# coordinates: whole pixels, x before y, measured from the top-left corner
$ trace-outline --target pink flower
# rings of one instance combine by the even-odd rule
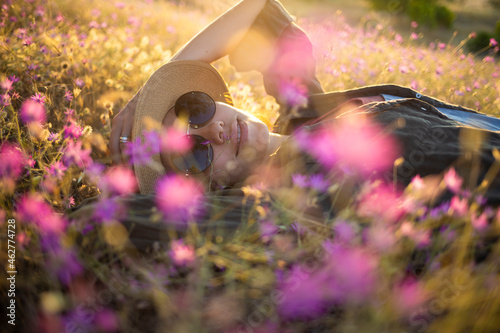
[[[411,27],[415,29],[416,28],[418,27],[418,23],[416,21],[412,21],[411,23]]]
[[[418,34],[414,33],[412,33],[410,37],[410,39],[415,40],[417,40],[419,38]]]
[[[498,44],[498,42],[493,38],[491,38],[490,41],[490,45],[493,46],[497,46]]]
[[[296,138],[298,145],[306,152],[316,158],[320,163],[329,168],[337,168],[348,174],[362,177],[366,177],[376,171],[381,172],[386,171],[391,169],[399,151],[395,141],[389,136],[383,133],[382,128],[377,124],[364,117],[356,116],[350,116],[338,119],[324,126],[317,131],[311,134],[301,133]]]
[[[280,99],[290,106],[295,107],[303,106],[307,105],[307,89],[305,85],[298,79],[292,80],[281,80],[280,82],[279,91]]]
[[[31,96],[31,100],[32,100],[41,104],[45,104],[46,100],[46,96],[39,93],[34,94],[36,95]]]
[[[298,265],[294,265],[291,269],[289,273],[278,286],[278,289],[283,296],[278,305],[278,313],[285,319],[313,319],[322,315],[325,311],[327,307],[327,300],[326,293],[328,286],[325,272],[317,271],[312,272],[309,270]]]
[[[480,216],[476,216],[476,214],[474,213],[472,214],[471,223],[475,230],[476,229],[478,231],[482,231],[486,229],[488,226],[488,218],[486,212],[483,212]]]
[[[17,204],[16,214],[19,219],[29,224],[31,223],[38,227],[43,232],[55,233],[58,234],[65,230],[66,222],[62,216],[53,212],[51,206],[46,203],[40,194],[29,194],[22,197]]]
[[[63,149],[63,155],[62,159],[66,166],[70,166],[70,165],[74,164],[82,168],[88,165],[92,162],[92,158],[90,157],[91,149],[89,148],[82,149],[82,142],[80,141],[75,142],[70,140],[67,145],[65,149]]]
[[[195,250],[193,246],[184,243],[182,239],[178,240],[171,241],[171,250],[169,251],[169,255],[173,263],[177,266],[191,266],[194,262],[196,258]]]
[[[368,235],[368,240],[369,246],[377,252],[384,253],[389,253],[393,248],[396,243],[396,239],[394,233],[391,229],[381,225],[377,224],[372,226],[369,230]]]
[[[162,151],[177,153],[182,153],[187,151],[192,148],[193,142],[186,137],[186,132],[178,129],[172,126],[168,128],[163,132],[161,134],[160,138],[161,142],[160,146]]]
[[[436,71],[435,71],[438,76],[443,74],[443,70],[441,66],[437,66],[439,67],[436,67]]]
[[[78,125],[75,121],[71,119],[68,124],[63,127],[63,131],[64,137],[66,139],[72,138],[70,139],[78,139],[83,134],[83,130],[81,126]],[[70,110],[72,109],[68,109],[68,111]]]
[[[133,171],[127,168],[122,166],[112,168],[105,176],[104,179],[104,188],[108,191],[120,195],[124,195],[136,192],[137,186],[137,182]]]
[[[133,141],[126,144],[126,153],[130,159],[130,163],[136,165],[146,165],[151,162],[152,154],[147,144],[142,144],[140,137],[136,137]]]
[[[383,221],[389,223],[396,223],[406,212],[401,195],[394,190],[392,186],[380,183],[373,186],[364,193],[363,192],[359,200],[357,211],[360,216],[374,219],[376,221]]]
[[[298,174],[293,174],[292,176],[292,180],[294,185],[300,188],[304,188],[308,187],[309,183],[308,177],[306,175]]]
[[[376,272],[378,264],[378,258],[361,248],[351,248],[340,246],[334,246],[333,249],[327,249],[329,256],[324,268],[329,275],[329,288],[328,292],[329,296],[333,301],[342,302],[352,302],[361,303],[369,297],[375,289],[376,281]]]
[[[444,176],[444,181],[446,185],[452,192],[456,194],[460,191],[463,181],[461,177],[457,174],[454,168],[450,168],[446,173]]]
[[[451,199],[450,204],[450,208],[453,213],[454,216],[463,217],[467,214],[468,208],[468,200],[465,198],[461,199],[457,196],[455,196]]]
[[[67,101],[72,101],[73,99],[73,95],[71,91],[68,90],[66,91],[64,96]]]
[[[6,142],[1,146],[0,151],[0,178],[9,178],[13,180],[17,179],[21,173],[24,164],[26,160],[24,155],[18,145]]]
[[[68,170],[67,169],[67,168],[61,161],[57,161],[57,162],[51,164],[50,166],[51,167],[47,169],[48,174],[60,180],[61,180],[64,174],[64,171]]]
[[[414,311],[428,299],[428,295],[421,284],[417,281],[411,278],[404,281],[398,285],[394,288],[392,297],[394,306],[396,311],[403,315],[407,315]]]
[[[345,221],[339,221],[333,228],[335,237],[335,241],[341,243],[345,244],[349,244],[356,237],[357,233],[357,228],[352,224]]]
[[[199,213],[202,207],[202,193],[201,184],[192,178],[176,174],[170,174],[161,179],[157,186],[157,193],[156,202],[160,210],[167,216],[169,216],[179,220],[179,222],[187,222]]]
[[[440,49],[442,50],[446,48],[446,44],[444,43],[438,43],[439,50]]]
[[[13,83],[10,79],[6,78],[5,79],[4,78],[0,84],[1,88],[7,91],[11,90],[13,85]]]
[[[43,124],[46,120],[45,110],[44,105],[40,103],[33,100],[26,100],[22,105],[19,115],[21,119],[26,125],[35,124]]]
[[[404,74],[406,74],[410,72],[410,70],[408,66],[406,65],[400,65],[399,68],[400,72]]]

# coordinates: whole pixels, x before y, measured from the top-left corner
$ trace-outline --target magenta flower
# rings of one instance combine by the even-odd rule
[[[378,258],[361,248],[351,248],[340,246],[335,246],[332,248],[327,249],[329,256],[324,269],[329,275],[329,297],[335,302],[351,302],[360,303],[367,299],[374,291],[376,283],[376,272],[378,264]]]
[[[358,202],[357,212],[360,216],[374,219],[376,221],[382,221],[388,223],[394,223],[396,222],[407,213],[404,203],[404,201],[400,194],[395,191],[392,186],[381,184],[376,184],[362,194]]]
[[[13,83],[10,79],[6,78],[5,79],[4,78],[0,84],[1,88],[7,91],[10,91],[12,89]]]
[[[329,187],[330,186],[330,182],[326,180],[322,174],[314,174],[309,176],[309,185],[310,187],[318,192],[325,192]]]
[[[309,183],[308,177],[306,175],[298,174],[293,174],[292,176],[292,180],[294,185],[300,188],[304,188],[308,187]]]
[[[157,193],[156,202],[160,210],[166,215],[179,220],[179,222],[186,222],[201,212],[202,200],[202,187],[197,181],[191,178],[175,174],[169,174],[160,180],[157,186]]]
[[[136,137],[133,141],[126,144],[126,153],[130,159],[130,163],[136,165],[146,165],[151,162],[151,158],[153,154],[149,146],[148,141],[143,145],[140,137]]]
[[[478,216],[474,213],[472,214],[471,223],[475,230],[476,229],[478,231],[482,231],[486,229],[488,226],[488,218],[486,212],[483,212],[482,214]]]
[[[398,285],[394,288],[392,298],[394,306],[396,311],[403,315],[408,315],[410,314],[425,302],[427,301],[428,297],[427,293],[421,284],[417,281],[413,279],[407,279]]]
[[[324,314],[327,307],[327,299],[325,296],[328,289],[327,276],[325,272],[317,271],[312,272],[296,264],[289,273],[277,287],[283,297],[278,305],[278,313],[285,319],[314,319]]]
[[[177,266],[192,266],[196,258],[195,250],[193,246],[184,243],[182,239],[178,240],[171,241],[171,248],[169,252],[169,255],[173,263]]]
[[[122,166],[118,166],[113,168],[107,173],[103,179],[104,183],[103,188],[109,192],[120,195],[124,195],[128,194],[133,193],[137,190],[137,182],[133,171],[127,168]]]
[[[73,95],[71,91],[68,90],[66,91],[64,96],[67,101],[72,101],[73,99]]]
[[[80,141],[75,142],[70,140],[67,145],[63,150],[63,155],[62,160],[66,166],[70,166],[74,164],[81,168],[82,168],[92,163],[92,159],[90,156],[91,150],[90,148],[82,149],[82,142]]]
[[[491,46],[495,47],[496,46],[498,45],[498,42],[493,38],[492,37],[489,41]]]
[[[33,100],[26,100],[22,105],[19,115],[21,119],[26,125],[35,124],[43,124],[46,120],[45,108],[44,108],[43,104]]]
[[[20,148],[16,144],[12,144],[7,142],[1,146],[0,151],[0,161],[1,159],[0,168],[0,178],[9,178],[13,180],[17,179],[20,175],[22,171],[23,166],[26,160],[24,155]]]
[[[32,100],[43,105],[46,101],[46,96],[39,93],[34,94],[36,95],[31,96],[31,100]],[[32,69],[36,69],[36,66],[35,68]]]
[[[125,213],[124,207],[120,203],[119,201],[114,198],[107,198],[98,201],[94,206],[93,218],[96,222],[101,223],[105,223],[114,221],[122,219]]]
[[[186,137],[186,132],[178,129],[174,127],[170,127],[162,132],[160,137],[161,139],[161,144],[160,146],[162,151],[168,152],[181,153],[188,151],[192,147],[193,143]]]
[[[60,161],[58,161],[53,163],[49,166],[51,167],[47,169],[48,174],[60,180],[61,180],[64,174],[64,170],[65,172],[67,169],[67,167]]]
[[[335,241],[342,244],[348,244],[352,242],[355,238],[357,234],[358,228],[357,228],[352,224],[345,221],[339,221],[333,228],[335,237]]]
[[[347,174],[365,178],[375,171],[381,172],[391,170],[394,162],[399,153],[399,149],[395,141],[388,135],[383,133],[382,128],[377,124],[364,117],[353,116],[337,119],[329,125],[326,125],[315,133],[296,136],[298,145],[306,152],[314,157],[327,168],[338,168]]]
[[[462,186],[463,180],[457,173],[454,168],[450,168],[445,174],[444,177],[444,181],[446,185],[453,193],[457,194]]]
[[[280,99],[290,106],[295,107],[303,106],[307,105],[307,89],[304,84],[299,81],[301,80],[296,79],[294,80],[283,80],[280,82],[279,91]]]
[[[83,131],[82,127],[78,125],[75,121],[71,120],[70,119],[69,124],[68,124],[63,127],[63,134],[65,139],[78,139],[82,135]]]
[[[61,215],[54,213],[50,205],[45,202],[41,195],[37,194],[30,194],[22,197],[17,204],[16,214],[18,218],[28,224],[31,223],[38,227],[40,231],[59,234],[65,230],[66,222]]]

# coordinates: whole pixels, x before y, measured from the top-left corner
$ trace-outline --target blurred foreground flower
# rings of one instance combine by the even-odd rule
[[[46,121],[45,109],[42,103],[31,99],[25,101],[22,105],[20,110],[19,115],[24,124],[29,125],[36,124],[40,125]]]
[[[357,211],[360,216],[372,218],[376,221],[379,221],[389,223],[396,223],[407,211],[400,193],[396,192],[393,187],[382,183],[371,184],[371,185],[360,197]]]
[[[195,180],[181,175],[173,174],[167,175],[158,182],[157,189],[156,203],[161,211],[167,216],[177,219],[179,223],[185,223],[197,215],[202,212],[203,199],[201,185]]]
[[[14,181],[18,178],[22,171],[23,166],[26,160],[23,153],[17,144],[12,144],[7,142],[2,145],[0,149],[0,161],[1,159],[0,168],[0,179]]]
[[[381,172],[391,170],[394,162],[399,153],[399,149],[396,143],[388,134],[384,133],[382,128],[377,124],[365,117],[355,117],[354,116],[337,119],[314,133],[309,134],[301,132],[298,137],[298,145],[307,153],[313,156],[327,168],[338,168],[347,174],[365,177],[376,171]]]
[[[132,170],[129,169],[122,166],[118,166],[113,168],[108,172],[104,178],[104,183],[103,188],[111,193],[115,194],[122,195],[130,194],[135,192],[137,188],[137,184],[135,176]]]
[[[54,212],[49,204],[45,202],[40,194],[27,194],[18,201],[16,213],[18,218],[28,224],[34,224],[42,232],[56,233],[57,234],[63,232],[66,226],[66,222],[62,216]]]
[[[184,243],[182,239],[178,240],[171,241],[171,250],[169,251],[169,255],[174,264],[178,266],[189,266],[193,264],[196,257],[195,250],[193,246]]]

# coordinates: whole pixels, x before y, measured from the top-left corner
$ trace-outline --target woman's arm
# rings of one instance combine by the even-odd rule
[[[200,60],[210,63],[219,59],[230,53],[239,43],[248,31],[258,15],[265,5],[268,0],[243,0],[217,18],[188,42],[173,56],[171,60]]]
[[[264,7],[268,0],[243,0],[217,18],[209,25],[194,37],[174,55],[171,61],[176,60],[200,60],[210,63],[230,53],[246,34],[252,25],[259,13]],[[120,145],[120,137],[131,137],[136,105],[139,95],[139,91],[117,115],[113,118],[109,144],[112,161],[116,164],[123,164],[127,165],[127,156],[124,154]]]

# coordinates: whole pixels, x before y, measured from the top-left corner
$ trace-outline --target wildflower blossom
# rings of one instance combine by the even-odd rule
[[[379,221],[384,221],[390,223],[396,222],[407,212],[403,204],[403,199],[400,194],[394,190],[392,186],[381,184],[376,184],[363,193],[359,200],[357,211],[360,216],[372,218]]]
[[[491,44],[489,45],[494,47],[498,45],[498,43],[494,38],[490,38],[489,43]]]
[[[304,84],[303,84],[298,80],[291,80],[293,81],[285,80],[281,80],[279,88],[279,93],[280,97],[279,98],[287,104],[293,107],[303,106],[307,104],[307,89]]]
[[[6,78],[5,79],[4,78],[0,84],[1,88],[7,91],[9,91],[11,90],[13,86],[13,82],[10,79]]]
[[[403,315],[407,315],[416,309],[425,302],[428,298],[427,293],[423,287],[419,282],[415,280],[410,278],[402,282],[395,287],[392,294],[392,298],[396,311]]]
[[[48,174],[60,180],[61,180],[64,174],[64,173],[67,169],[67,167],[60,161],[58,161],[53,163],[49,166],[51,167],[47,169]]]
[[[149,146],[149,142],[142,144],[140,137],[136,137],[132,142],[127,143],[125,151],[127,155],[130,159],[130,163],[137,165],[146,165],[151,162],[151,158],[153,154]]]
[[[458,193],[461,187],[463,182],[462,178],[458,175],[454,168],[450,168],[445,174],[444,177],[444,181],[447,187],[454,193]]]
[[[486,212],[484,212],[478,216],[474,213],[472,214],[471,223],[475,230],[476,229],[478,231],[482,231],[486,229],[488,226],[488,218]]]
[[[38,93],[34,94],[36,95],[31,96],[31,100],[32,100],[41,104],[45,104],[46,100],[46,96],[42,94]]]
[[[194,179],[181,176],[176,174],[167,175],[162,179],[159,182],[157,186],[157,193],[156,202],[161,211],[168,216],[170,216],[179,220],[179,222],[185,222],[200,212],[202,201],[202,192],[198,183]]]
[[[83,131],[82,127],[77,124],[74,120],[70,120],[68,124],[63,127],[63,134],[65,139],[76,139],[80,138],[83,132]]]
[[[116,198],[105,198],[107,199],[102,199],[97,202],[94,206],[93,218],[96,222],[101,223],[106,223],[114,221],[119,220],[123,217],[126,212],[124,208]]]
[[[308,178],[306,175],[300,174],[293,174],[292,176],[292,180],[295,186],[299,187],[300,188],[306,188],[309,184]]]
[[[172,126],[167,129],[160,134],[161,142],[160,146],[162,151],[178,153],[182,153],[187,151],[193,146],[193,142],[187,138],[186,133]]]
[[[22,104],[19,116],[23,122],[27,125],[34,124],[43,124],[46,120],[45,109],[42,103],[32,100],[27,100]]]
[[[103,185],[104,189],[112,193],[115,193],[119,195],[123,195],[135,192],[137,188],[137,184],[135,176],[132,170],[122,166],[118,166],[111,169],[105,176],[103,180],[104,184]]]
[[[40,194],[30,194],[24,196],[19,200],[16,211],[17,217],[21,220],[28,224],[32,223],[38,227],[40,231],[59,234],[65,229],[66,222],[63,217],[55,213],[50,206],[43,199]]]
[[[191,266],[196,258],[194,247],[191,245],[185,244],[182,239],[178,240],[171,241],[171,248],[169,252],[169,255],[174,264],[178,266]]]
[[[22,171],[23,166],[25,162],[25,157],[23,153],[17,144],[5,143],[0,147],[0,161],[1,159],[0,168],[0,178],[8,178],[14,180],[18,178]]]
[[[82,149],[82,142],[78,141],[74,142],[75,141],[70,140],[65,148],[62,150],[63,154],[63,158],[62,159],[66,166],[70,166],[74,164],[82,168],[90,164],[92,160],[90,156],[91,150],[90,148],[86,148]]]
[[[325,274],[320,272],[308,272],[308,270],[296,264],[279,285],[278,289],[283,296],[281,301],[278,305],[278,313],[285,319],[313,319],[319,317],[325,312],[327,303],[325,296],[325,291],[328,287],[325,282],[326,282]]]
[[[328,188],[330,184],[330,182],[324,178],[325,177],[321,174],[314,174],[309,176],[309,186],[313,189],[319,192],[325,192]]]
[[[72,101],[73,99],[73,95],[71,91],[67,90],[65,93],[64,98],[68,101]]]

